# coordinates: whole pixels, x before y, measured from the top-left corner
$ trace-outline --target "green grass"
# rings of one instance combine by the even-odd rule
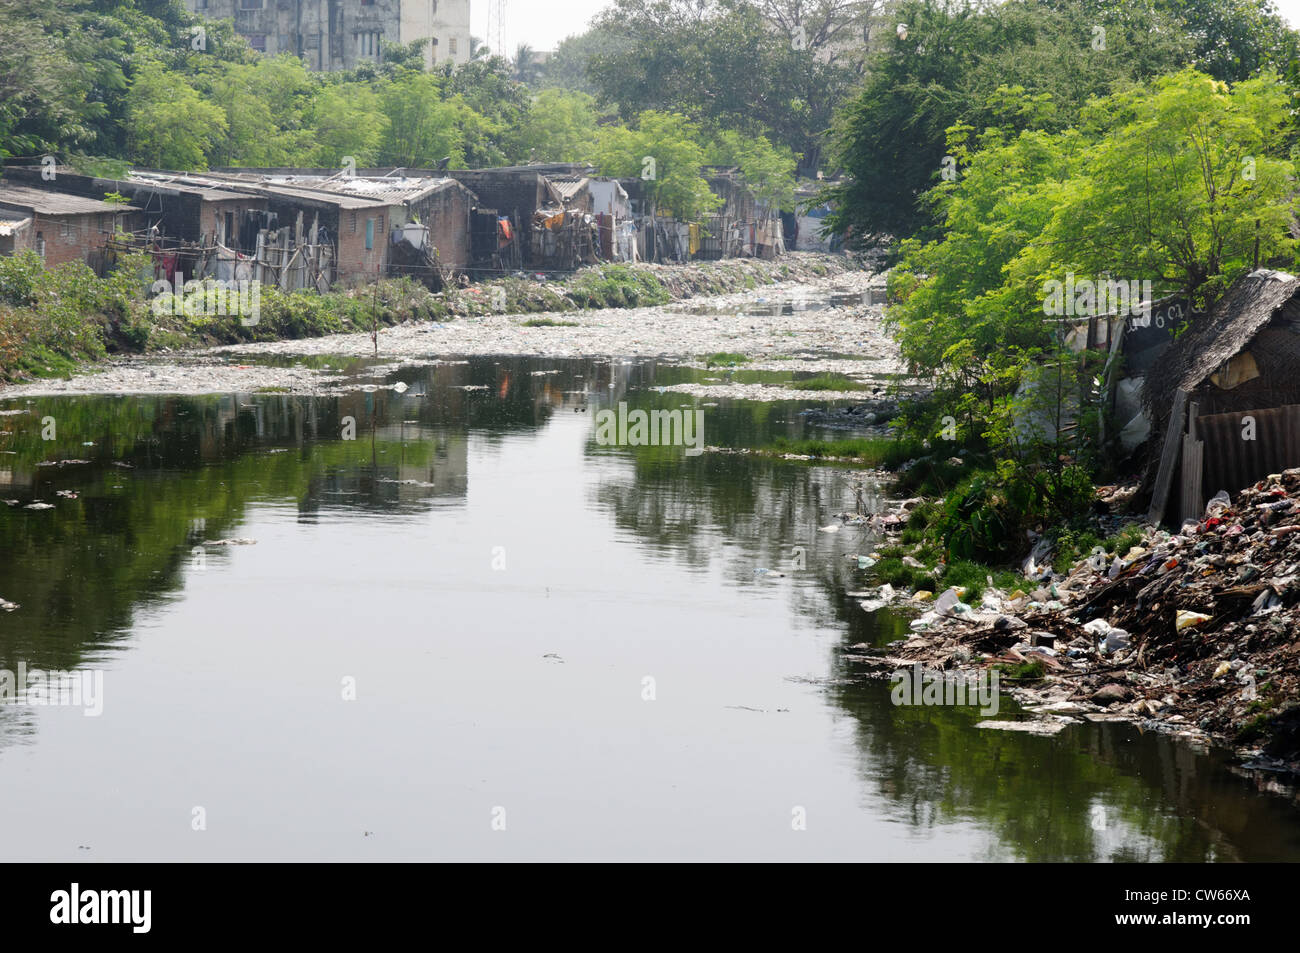
[[[1088,557],[1099,546],[1109,555],[1123,555],[1135,545],[1139,545],[1144,537],[1144,533],[1141,524],[1135,523],[1125,527],[1119,532],[1104,539],[1091,530],[1073,531],[1066,529],[1059,534],[1056,539],[1057,551],[1053,558],[1053,569],[1059,573],[1067,573],[1080,561]]]
[[[793,381],[787,384],[788,388],[797,390],[842,392],[849,391],[861,391],[869,387],[864,383],[830,375],[824,374],[803,380]]]
[[[520,323],[521,327],[578,327],[581,325],[577,322],[560,321],[548,318],[538,318],[526,320]]]
[[[1017,682],[1042,680],[1045,672],[1045,667],[1043,663],[1037,660],[1019,664],[1011,664],[1001,663],[993,666],[994,669],[999,671],[1004,679]]]
[[[750,359],[743,354],[731,352],[717,352],[705,358],[705,362],[707,367],[731,365],[748,363]]]

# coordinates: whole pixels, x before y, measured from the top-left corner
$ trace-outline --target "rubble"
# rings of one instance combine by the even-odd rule
[[[1218,492],[1199,521],[1185,523],[1175,534],[1149,525],[1138,543],[1122,553],[1092,552],[1063,575],[1044,568],[1047,548],[1037,548],[1024,565],[1039,584],[1032,593],[986,590],[980,606],[966,605],[957,589],[898,593],[893,599],[876,594],[864,607],[890,602],[928,609],[911,622],[914,637],[890,646],[900,663],[921,662],[941,669],[1039,664],[1043,678],[1017,685],[1011,693],[1024,704],[1064,703],[1089,720],[1124,720],[1206,742],[1211,740],[1233,746],[1242,758],[1280,770],[1300,770],[1300,506],[1300,468],[1273,475],[1231,497]]]

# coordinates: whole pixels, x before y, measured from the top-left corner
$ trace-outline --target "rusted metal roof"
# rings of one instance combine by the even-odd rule
[[[135,210],[135,206],[116,204],[55,191],[16,185],[0,179],[0,204],[49,216],[117,213]]]

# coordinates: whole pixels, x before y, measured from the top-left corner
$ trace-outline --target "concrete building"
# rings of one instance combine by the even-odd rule
[[[268,54],[289,53],[300,56],[311,70],[333,71],[381,61],[381,42],[405,45],[424,38],[430,41],[425,50],[426,68],[450,62],[461,64],[469,62],[470,32],[470,0],[186,0],[187,9],[211,20],[233,20],[236,31],[248,39],[253,48]]]

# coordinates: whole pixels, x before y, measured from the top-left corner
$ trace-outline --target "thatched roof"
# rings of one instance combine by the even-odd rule
[[[1227,361],[1248,347],[1257,334],[1267,325],[1279,308],[1300,291],[1300,279],[1284,272],[1259,269],[1237,281],[1206,317],[1196,322],[1174,342],[1147,374],[1144,386],[1143,400],[1157,433],[1162,434],[1176,392],[1180,387],[1189,393],[1198,387]]]

